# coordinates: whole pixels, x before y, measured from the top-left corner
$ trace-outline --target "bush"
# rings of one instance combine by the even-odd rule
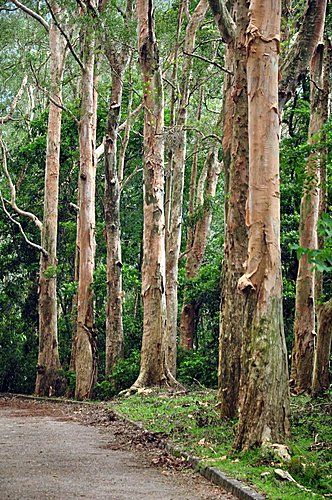
[[[180,348],[178,352],[178,364],[177,377],[179,381],[188,386],[200,384],[206,387],[217,387],[217,360],[213,357],[209,351],[205,352],[197,351],[186,351]]]

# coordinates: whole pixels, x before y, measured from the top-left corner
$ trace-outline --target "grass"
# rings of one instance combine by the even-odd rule
[[[233,452],[232,445],[237,423],[220,420],[216,406],[216,392],[211,390],[203,390],[180,396],[176,396],[162,393],[150,395],[136,395],[115,400],[116,410],[132,420],[141,422],[146,429],[163,435],[190,453],[203,459],[204,463],[218,468],[232,477],[245,481],[257,490],[266,494],[268,499],[308,499],[332,496],[332,467],[331,444],[332,439],[331,412],[331,398],[314,401],[304,396],[293,397],[291,402],[292,416],[292,438],[288,445],[291,451],[292,458],[289,463],[283,464],[268,450],[256,449],[245,453]],[[274,472],[277,467],[288,471],[298,483],[310,491],[306,491],[293,483],[277,479]],[[262,476],[261,473],[270,473]]]

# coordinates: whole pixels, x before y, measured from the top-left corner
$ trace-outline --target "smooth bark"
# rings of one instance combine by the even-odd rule
[[[178,264],[181,245],[182,227],[182,215],[184,180],[187,139],[186,129],[187,119],[187,114],[192,68],[192,59],[189,55],[185,55],[180,82],[180,89],[179,106],[177,110],[177,117],[174,129],[174,139],[172,165],[172,177],[170,198],[169,227],[166,237],[166,328],[167,360],[170,371],[175,377],[176,369],[176,350],[178,307]],[[197,29],[204,18],[208,8],[208,4],[207,0],[200,0],[191,17],[186,29],[186,33],[184,43],[184,54],[191,54],[194,50]]]
[[[94,87],[95,78],[94,74],[95,54],[95,35],[93,26],[86,26],[83,38],[83,52],[84,69],[82,73],[81,96],[81,114],[79,127],[80,168],[79,183],[79,225],[78,229],[79,259],[79,274],[77,298],[77,339],[75,364],[76,368],[76,381],[75,398],[80,399],[90,398],[97,375],[96,356],[96,332],[94,322],[93,276],[95,263],[95,185],[96,163],[95,159],[96,95]]]
[[[267,442],[282,442],[289,434],[289,402],[287,357],[283,327],[280,240],[279,161],[279,141],[280,127],[278,109],[278,63],[281,4],[280,0],[252,0],[249,9],[249,24],[247,32],[248,129],[249,139],[249,194],[247,208],[247,223],[249,228],[248,255],[245,272],[237,284],[246,297],[246,321],[242,352],[241,371],[239,421],[235,443],[235,448],[246,449]]]
[[[43,396],[59,395],[64,392],[65,386],[64,378],[60,372],[61,368],[58,349],[57,317],[58,313],[57,302],[57,242],[60,159],[61,126],[62,110],[57,104],[62,105],[62,81],[65,57],[65,45],[62,35],[52,21],[49,31],[50,55],[50,66],[51,88],[50,92],[52,99],[49,104],[45,177],[43,225],[41,235],[41,245],[46,251],[48,255],[41,253],[40,260],[39,293],[39,348],[35,394]],[[62,14],[60,7],[54,3],[52,7],[58,16]]]
[[[317,312],[318,326],[317,337],[314,361],[312,387],[312,395],[316,397],[322,394],[330,388],[330,381],[329,370],[331,349],[332,335],[332,300],[329,301],[320,305]]]

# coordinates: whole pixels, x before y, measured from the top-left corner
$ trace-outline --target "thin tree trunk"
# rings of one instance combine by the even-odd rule
[[[77,320],[76,375],[75,398],[80,399],[90,398],[97,375],[96,356],[96,332],[94,322],[93,276],[95,263],[95,176],[96,172],[95,149],[95,128],[96,98],[94,86],[95,38],[93,27],[86,27],[83,43],[83,51],[84,69],[82,73],[82,89],[81,116],[79,128],[80,163],[79,194],[79,222],[78,235],[80,256],[79,265]]]
[[[320,153],[314,148],[325,121],[326,115],[324,107],[324,93],[320,90],[323,86],[323,60],[324,48],[323,41],[324,21],[321,27],[319,42],[312,58],[310,71],[311,83],[311,109],[309,129],[309,143],[313,148],[307,161],[303,195],[301,201],[299,234],[300,238],[300,247],[307,249],[314,250],[318,249],[317,227],[320,199]],[[295,320],[294,327],[294,342],[292,354],[291,382],[295,393],[310,392],[311,388],[314,353],[315,333],[315,271],[313,265],[309,260],[308,253],[300,257],[296,286]]]
[[[39,350],[35,391],[37,395],[58,395],[64,392],[65,388],[64,378],[60,374],[61,368],[58,349],[57,316],[57,237],[60,158],[61,125],[62,109],[54,103],[62,104],[62,80],[65,56],[65,45],[62,35],[52,21],[49,34],[50,51],[51,94],[53,102],[49,103],[45,180],[43,225],[41,237],[41,244],[48,254],[41,253],[40,262],[39,295]],[[61,15],[61,8],[54,2],[52,6],[56,15]]]
[[[123,295],[122,288],[122,272],[120,226],[120,184],[117,157],[117,139],[119,122],[121,114],[121,109],[124,72],[129,58],[129,53],[126,60],[122,59],[122,64],[118,63],[115,67],[115,59],[112,57],[112,88],[105,144],[105,213],[107,257],[107,294],[106,317],[106,351],[105,370],[106,376],[112,370],[119,358],[123,357],[124,349],[122,310]]]
[[[197,198],[196,209],[200,214],[194,228],[192,243],[186,255],[186,279],[192,279],[197,275],[202,263],[209,234],[212,216],[212,211],[211,200],[215,197],[218,180],[220,172],[220,163],[218,159],[219,146],[213,146],[209,151],[197,188]],[[198,318],[199,305],[194,301],[184,300],[181,315],[180,327],[181,333],[181,346],[185,349],[192,349]]]
[[[318,312],[317,316],[318,322],[317,340],[315,354],[313,372],[312,391],[312,395],[316,397],[322,394],[329,389],[330,385],[329,368],[332,337],[332,299],[318,307]]]
[[[241,348],[245,325],[245,296],[238,290],[237,283],[243,272],[243,268],[247,255],[248,237],[246,223],[246,204],[248,193],[248,108],[246,62],[246,32],[248,24],[248,5],[246,0],[238,0],[235,8],[236,12],[236,29],[233,53],[234,82],[231,94],[233,115],[231,135],[231,155],[228,161],[227,186],[225,193],[225,201],[227,205],[225,225],[225,244],[222,279],[219,351],[218,386],[221,415],[228,418],[233,418],[237,415],[241,365]]]
[[[158,50],[154,29],[152,0],[137,0],[137,13],[139,26],[138,33],[138,41],[139,55],[144,91],[144,216],[143,243],[142,286],[143,308],[143,333],[141,355],[140,373],[132,389],[148,386],[163,386],[167,381],[167,369],[165,361],[164,336],[166,321],[165,276],[164,183],[164,165],[163,161],[164,149],[163,131],[164,127],[164,98]]]
[[[249,228],[248,257],[245,273],[239,280],[238,286],[246,296],[246,322],[243,343],[241,368],[239,421],[235,445],[238,449],[246,449],[269,441],[282,443],[289,434],[289,402],[287,357],[283,327],[280,240],[279,163],[279,139],[280,127],[278,109],[278,62],[281,4],[280,0],[251,0],[249,11],[249,24],[247,32],[247,55],[249,162],[249,194],[247,212],[247,221]]]
[[[167,356],[169,368],[174,377],[176,372],[176,349],[178,306],[178,264],[181,245],[182,212],[186,149],[186,135],[187,112],[192,69],[192,58],[186,55],[182,69],[182,77],[180,81],[180,100],[174,134],[172,181],[171,186],[171,190],[169,230],[166,236],[166,297],[167,315],[166,328]],[[208,0],[200,0],[192,15],[187,27],[184,44],[184,54],[191,54],[194,49],[197,29],[204,18],[208,8]]]

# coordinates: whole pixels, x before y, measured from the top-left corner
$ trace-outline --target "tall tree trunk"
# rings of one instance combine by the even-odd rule
[[[208,154],[206,160],[197,188],[197,198],[196,209],[200,214],[194,228],[191,244],[187,249],[185,270],[187,279],[192,279],[197,275],[202,263],[210,229],[212,214],[211,200],[215,197],[218,179],[220,172],[220,163],[218,159],[219,146],[212,146]],[[193,346],[193,341],[197,324],[199,305],[194,301],[188,301],[185,294],[184,302],[182,307],[180,327],[181,333],[181,346],[186,349],[191,349]]]
[[[62,394],[65,388],[63,376],[60,375],[60,363],[58,349],[57,316],[57,238],[60,159],[61,126],[62,110],[57,104],[62,105],[62,83],[65,55],[65,45],[62,35],[52,21],[49,34],[50,50],[51,94],[53,102],[49,102],[49,112],[47,138],[44,201],[44,212],[41,244],[48,254],[41,253],[40,262],[39,295],[39,350],[35,391],[39,395],[44,395]],[[61,8],[54,2],[52,7],[57,16],[61,15]]]
[[[93,26],[85,27],[83,46],[83,58],[84,68],[82,74],[81,99],[81,115],[79,128],[80,165],[79,188],[79,226],[78,231],[79,253],[79,273],[78,288],[77,321],[76,372],[76,383],[75,396],[78,400],[91,397],[97,373],[96,360],[96,332],[94,322],[93,276],[95,264],[95,181],[96,167],[95,154],[96,98],[94,86],[95,38]]]
[[[238,449],[247,449],[267,441],[281,442],[289,435],[289,400],[287,358],[283,327],[280,239],[279,166],[279,141],[280,127],[278,109],[278,56],[279,48],[281,0],[251,0],[249,11],[249,24],[247,32],[248,129],[249,137],[249,194],[247,210],[247,222],[249,227],[248,258],[245,273],[239,280],[238,286],[246,296],[246,315],[245,336],[243,340],[240,389],[240,404],[239,421],[235,445]]]
[[[121,54],[113,54],[121,59],[116,66],[114,56],[110,60],[112,71],[112,87],[105,143],[105,213],[107,257],[107,294],[106,317],[106,350],[105,373],[109,374],[119,358],[123,357],[124,347],[122,313],[123,292],[122,287],[122,272],[120,226],[120,183],[117,158],[117,137],[121,110],[124,72],[129,59],[129,52],[124,59]]]
[[[236,15],[236,28],[234,46],[232,52],[234,77],[233,88],[231,93],[233,117],[230,142],[231,148],[227,174],[228,181],[225,193],[225,202],[227,206],[225,224],[225,244],[222,279],[219,351],[219,357],[218,380],[221,415],[228,418],[233,418],[237,415],[241,365],[241,351],[242,339],[245,333],[245,296],[238,290],[237,283],[243,272],[243,268],[247,255],[248,237],[246,223],[246,204],[248,193],[248,107],[246,61],[246,32],[248,24],[248,4],[246,0],[238,0],[235,7]]]
[[[192,58],[188,55],[186,55],[182,69],[182,77],[180,80],[180,99],[175,128],[174,135],[172,181],[171,185],[169,230],[166,236],[166,299],[167,315],[166,328],[167,358],[170,371],[175,377],[176,369],[176,349],[178,306],[178,265],[181,243],[182,214],[184,181],[186,150],[186,132],[187,114],[192,68]],[[208,8],[208,4],[207,0],[200,0],[191,17],[186,29],[186,33],[184,43],[184,54],[192,54],[194,48],[197,29],[204,18]]]
[[[320,131],[325,123],[326,113],[324,107],[324,93],[320,90],[323,86],[323,61],[324,47],[323,42],[324,20],[321,26],[319,42],[313,55],[310,71],[311,85],[310,97],[311,101],[311,110],[309,128],[309,143],[313,148],[307,161],[303,195],[301,201],[299,234],[300,238],[300,247],[312,250],[318,249],[317,226],[319,210],[320,190],[320,153],[315,149]],[[307,253],[300,257],[296,286],[295,320],[294,327],[294,342],[292,356],[291,382],[296,393],[303,392],[310,392],[311,388],[314,352],[315,332],[315,271]]]
[[[158,49],[154,31],[153,8],[152,0],[137,0],[137,13],[139,26],[138,35],[139,58],[142,76],[144,92],[143,102],[144,106],[144,206],[142,283],[143,311],[143,330],[140,371],[138,378],[131,389],[135,390],[140,387],[168,385],[172,378],[166,362],[165,343],[166,310],[165,287],[165,230],[164,207],[164,141],[163,137],[164,125],[164,97]]]

